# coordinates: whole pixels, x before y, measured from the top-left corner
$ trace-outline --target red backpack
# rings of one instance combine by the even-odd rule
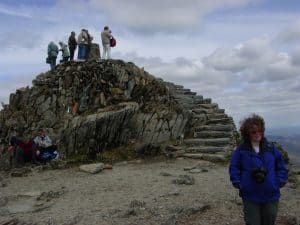
[[[116,39],[113,37],[111,37],[110,41],[110,45],[111,47],[115,47],[116,45]]]

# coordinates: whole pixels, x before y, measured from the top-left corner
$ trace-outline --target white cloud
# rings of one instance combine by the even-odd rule
[[[255,38],[230,49],[218,49],[209,56],[204,58],[203,61],[205,65],[224,72],[229,71],[238,75],[249,82],[254,82],[256,83],[266,81],[272,82],[275,81],[280,81],[288,79],[295,79],[299,77],[299,67],[294,63],[298,60],[298,55],[291,56],[287,53],[283,53],[276,50],[274,46],[271,45],[272,41],[270,38],[263,37],[261,38]]]
[[[211,1],[195,0],[184,1],[180,0],[167,0],[163,1],[159,0],[146,1],[142,2],[138,0],[126,0],[106,1],[90,0],[88,3],[100,10],[105,9],[112,21],[133,30],[144,33],[161,32],[165,33],[185,30],[193,27],[198,24],[202,17],[215,10],[225,7],[237,7],[251,2],[255,2],[258,0],[209,0]]]
[[[300,44],[300,20],[299,20],[287,28],[280,32],[274,40],[275,41],[280,43],[283,44],[289,45]]]

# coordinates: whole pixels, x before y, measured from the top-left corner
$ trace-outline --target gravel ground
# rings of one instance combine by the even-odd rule
[[[204,161],[185,159],[154,159],[150,160],[139,160],[121,163],[113,165],[113,169],[106,169],[96,174],[90,174],[79,171],[78,167],[58,170],[40,170],[36,167],[21,177],[13,177],[6,174],[0,174],[0,225],[14,218],[15,224],[60,225],[92,225],[96,224],[105,225],[142,225],[206,225],[210,224],[227,225],[243,225],[243,218],[241,201],[236,190],[230,184],[227,166],[214,164]],[[291,224],[296,220],[300,221],[300,188],[289,182],[282,190],[282,195],[278,217],[278,225]]]

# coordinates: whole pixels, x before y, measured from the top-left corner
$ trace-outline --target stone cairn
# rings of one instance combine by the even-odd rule
[[[52,70],[38,75],[32,82],[32,87],[21,88],[10,95],[9,104],[5,105],[0,113],[0,134],[1,148],[0,169],[6,167],[5,148],[11,135],[16,135],[24,139],[34,138],[37,128],[44,128],[49,135],[57,145],[63,157],[69,157],[78,154],[85,154],[94,159],[99,152],[133,142],[141,142],[147,144],[158,144],[177,141],[181,144],[170,145],[165,149],[168,155],[182,155],[188,157],[206,158],[212,154],[224,157],[236,142],[236,131],[232,118],[228,117],[218,105],[182,87],[157,78],[130,62],[126,63],[120,60],[107,60],[101,61],[92,59],[85,62],[68,62],[58,65]]]

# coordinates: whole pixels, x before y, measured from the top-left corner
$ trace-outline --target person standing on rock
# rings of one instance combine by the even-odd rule
[[[86,56],[86,50],[88,43],[88,35],[86,30],[84,29],[83,28],[78,36],[78,41],[77,39],[78,47],[78,59],[81,60],[85,60]]]
[[[263,118],[255,114],[254,114],[241,122],[240,130],[242,138],[242,144],[238,146],[231,157],[229,169],[230,179],[234,187],[239,189],[239,193],[243,201],[244,218],[246,225],[274,225],[276,220],[279,199],[280,197],[280,188],[284,186],[288,179],[288,170],[284,162],[282,155],[273,143],[268,142],[264,136],[265,128],[265,124]]]
[[[58,53],[58,49],[59,50],[57,45],[52,41],[48,44],[48,51],[47,49],[48,56],[46,62],[50,64],[51,71],[56,65],[56,61]]]
[[[101,36],[103,48],[103,53],[102,58],[105,59],[110,59],[111,57],[111,55],[110,50],[111,52],[110,40],[112,36],[111,32],[108,26],[105,26],[103,31],[101,32]]]
[[[69,49],[70,55],[70,61],[73,61],[74,59],[74,53],[76,49],[77,45],[76,36],[75,38],[75,33],[76,32],[72,31],[69,37],[68,42]]]
[[[85,60],[88,60],[91,48],[93,37],[89,34],[88,30],[86,30],[87,36],[87,40],[86,51]]]
[[[60,47],[59,51],[62,51],[62,60],[59,62],[67,62],[70,56],[69,50],[67,45],[63,42],[61,42],[63,41],[59,42],[59,44],[61,48]]]

